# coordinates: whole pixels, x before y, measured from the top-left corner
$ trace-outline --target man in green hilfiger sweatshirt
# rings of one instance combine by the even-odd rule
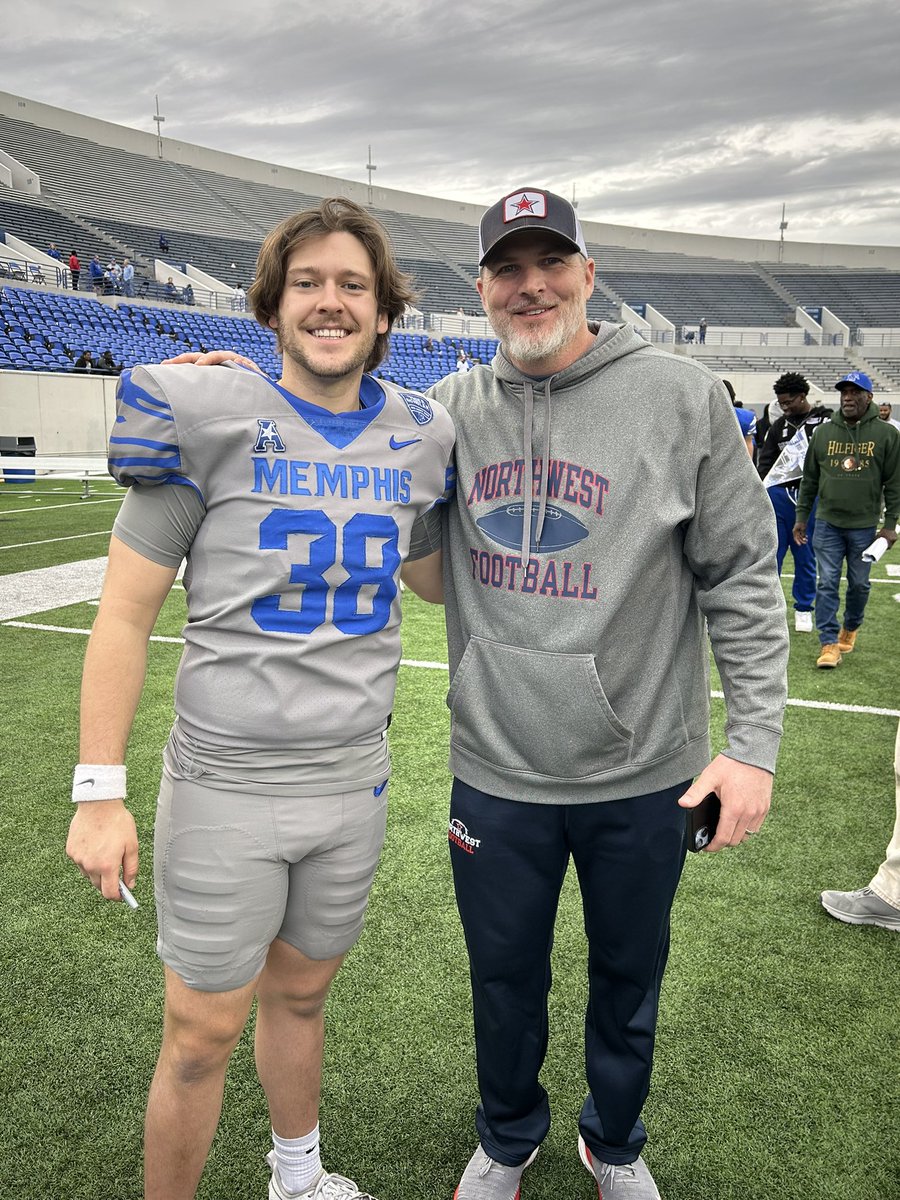
[[[806,526],[813,503],[819,497],[813,544],[817,560],[816,623],[821,645],[817,668],[835,668],[854,647],[868,598],[870,563],[863,560],[862,553],[878,536],[893,546],[900,507],[900,432],[879,419],[879,407],[873,403],[871,379],[861,372],[851,371],[835,384],[840,393],[840,408],[829,421],[819,426],[811,439],[798,499],[794,538],[800,545],[807,542]],[[842,565],[846,558],[848,583],[842,628],[838,628],[839,588]]]

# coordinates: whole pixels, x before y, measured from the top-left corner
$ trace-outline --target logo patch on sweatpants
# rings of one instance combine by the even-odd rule
[[[464,823],[457,818],[452,818],[449,823],[448,836],[450,843],[457,846],[469,854],[474,854],[481,845],[481,839],[472,837]]]

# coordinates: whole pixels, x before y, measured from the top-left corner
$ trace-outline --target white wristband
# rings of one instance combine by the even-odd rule
[[[71,800],[75,803],[113,799],[124,799],[126,795],[126,765],[94,764],[78,764],[75,770]]]

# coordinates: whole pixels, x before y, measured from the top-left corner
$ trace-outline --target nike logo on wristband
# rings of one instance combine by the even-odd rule
[[[94,778],[84,780],[80,781],[76,784],[77,787],[84,786],[93,786],[95,782]]]

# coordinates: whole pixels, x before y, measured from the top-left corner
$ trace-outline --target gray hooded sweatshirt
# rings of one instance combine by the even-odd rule
[[[651,347],[628,326],[603,324],[592,349],[569,367],[546,380],[527,377],[499,352],[491,365],[440,381],[430,393],[449,409],[456,423],[457,497],[445,510],[442,532],[450,667],[451,771],[465,783],[494,795],[531,802],[572,803],[604,801],[657,791],[688,780],[710,762],[708,630],[727,700],[726,753],[738,760],[774,771],[786,693],[787,631],[783,596],[775,564],[776,536],[773,509],[748,455],[725,390],[705,366]]]

